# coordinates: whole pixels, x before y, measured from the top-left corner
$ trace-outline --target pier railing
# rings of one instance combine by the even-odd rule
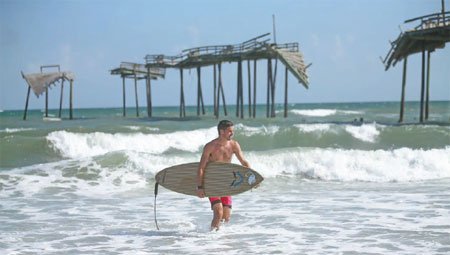
[[[138,74],[147,74],[148,71],[145,65],[146,64],[142,64],[127,62],[121,62],[120,67],[120,69],[127,70],[133,73]],[[152,67],[151,69],[150,67],[150,72],[152,75],[156,75],[164,77],[165,75],[165,68],[158,68]]]
[[[422,22],[414,28],[414,30],[425,29],[426,29],[445,26],[450,24],[450,11],[448,12],[441,12],[427,15],[411,19],[405,21],[405,23],[408,23],[413,22],[419,20]]]
[[[183,55],[169,56],[168,56],[160,54],[153,55],[149,54],[145,56],[146,64],[160,64],[175,65],[181,61],[182,61],[184,57]]]
[[[273,48],[279,49],[283,49],[293,51],[299,51],[298,43],[273,44],[269,44],[270,38],[264,38],[271,34],[267,33],[251,39],[239,44],[229,45],[218,45],[197,47],[183,50],[181,54],[176,56],[154,55],[146,55],[145,59],[147,64],[156,64],[175,65],[189,58],[193,58],[206,55],[211,56],[224,56],[236,54],[244,54],[253,51],[261,50],[265,50],[269,46]]]
[[[287,50],[294,51],[298,52],[299,50],[299,44],[297,43],[286,43],[284,44],[275,44],[274,47],[278,49],[283,49]]]

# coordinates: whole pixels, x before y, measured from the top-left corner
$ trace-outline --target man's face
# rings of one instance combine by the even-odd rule
[[[224,130],[220,130],[221,136],[223,137],[227,140],[231,140],[231,139],[234,134],[234,126],[231,126]]]

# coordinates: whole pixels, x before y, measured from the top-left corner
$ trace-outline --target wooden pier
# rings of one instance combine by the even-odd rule
[[[237,62],[237,84],[236,117],[244,118],[244,95],[243,66],[247,61],[248,83],[248,116],[255,118],[256,114],[257,61],[266,59],[268,68],[267,87],[267,117],[275,117],[275,88],[278,60],[285,65],[285,112],[283,116],[287,117],[288,74],[289,72],[307,89],[309,85],[308,76],[302,54],[299,51],[298,43],[289,43],[283,44],[269,43],[269,32],[246,41],[240,44],[207,46],[193,48],[184,50],[178,56],[150,55],[145,56],[146,64],[138,64],[122,62],[119,68],[112,70],[110,74],[120,74],[123,79],[123,95],[124,115],[126,117],[125,98],[125,78],[131,78],[135,80],[136,106],[138,110],[137,91],[137,81],[144,78],[147,82],[147,98],[148,116],[152,117],[151,90],[150,79],[164,78],[166,67],[180,70],[180,118],[186,117],[183,73],[185,69],[197,69],[197,115],[204,115],[205,111],[201,80],[201,68],[206,67],[213,67],[214,73],[214,114],[218,119],[222,100],[224,115],[228,115],[222,79],[222,62]],[[253,85],[252,87],[251,65],[253,61]]]
[[[429,113],[430,74],[430,61],[431,53],[437,49],[444,48],[446,43],[450,41],[450,12],[445,12],[444,1],[442,1],[442,10],[441,12],[406,20],[405,23],[420,21],[419,25],[405,32],[401,32],[397,39],[391,43],[391,48],[384,60],[382,59],[386,71],[393,66],[399,61],[403,60],[403,68],[402,87],[400,113],[399,122],[403,122],[406,80],[407,62],[408,56],[417,53],[422,53],[422,66],[420,108],[420,114],[419,118],[421,123],[428,119]]]
[[[143,64],[134,63],[126,62],[121,62],[120,67],[115,69],[111,70],[111,75],[121,75],[123,82],[122,81],[123,89],[123,116],[126,117],[126,89],[125,82],[126,78],[134,80],[135,91],[136,111],[136,116],[139,117],[138,89],[137,85],[139,80],[145,79],[146,83],[147,103],[147,107],[148,117],[152,117],[152,111],[151,88],[151,79],[155,80],[159,78],[165,78],[165,68],[153,68],[147,67]]]
[[[244,100],[243,93],[244,89],[243,72],[243,63],[247,62],[248,76],[248,117],[256,117],[256,93],[257,61],[266,59],[268,68],[267,87],[267,117],[275,117],[275,83],[277,72],[277,66],[278,60],[286,67],[285,75],[286,80],[285,89],[285,111],[284,116],[287,117],[287,75],[289,71],[306,89],[309,85],[308,76],[306,72],[307,67],[304,62],[303,57],[298,48],[298,43],[289,43],[283,44],[269,43],[269,32],[236,45],[225,45],[205,46],[183,50],[181,54],[176,56],[154,55],[146,55],[146,68],[175,68],[180,70],[180,117],[185,117],[184,87],[183,84],[183,70],[196,68],[198,81],[197,88],[197,115],[205,114],[201,80],[201,67],[213,66],[214,70],[214,114],[218,119],[220,110],[220,98],[222,101],[225,115],[227,115],[226,105],[222,79],[222,63],[227,62],[237,62],[237,82],[236,117],[244,118]],[[252,96],[251,65],[253,61],[253,102],[251,96]]]
[[[61,118],[62,112],[62,107],[64,84],[65,80],[70,82],[70,87],[69,118],[73,120],[73,82],[75,78],[71,72],[60,72],[60,65],[48,65],[40,67],[40,73],[28,74],[24,74],[22,71],[22,76],[26,81],[29,86],[28,89],[23,120],[26,120],[28,110],[29,96],[32,88],[37,98],[45,91],[45,117],[48,118],[48,89],[50,86],[55,85],[59,81],[61,81],[60,104],[58,117]],[[59,72],[44,72],[43,73],[44,69],[57,68]]]

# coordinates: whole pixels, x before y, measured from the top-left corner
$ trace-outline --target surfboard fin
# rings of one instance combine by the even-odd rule
[[[156,209],[156,200],[158,192],[158,187],[159,183],[157,182],[155,183],[154,196],[155,194],[154,203],[154,218],[157,229],[157,230],[161,230],[160,229],[157,222]]]

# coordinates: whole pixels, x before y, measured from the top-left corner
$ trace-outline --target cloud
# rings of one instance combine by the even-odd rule
[[[314,47],[320,47],[320,40],[318,35],[316,34],[312,34],[311,37],[312,43]]]
[[[201,39],[200,33],[200,29],[197,27],[191,25],[187,27],[187,31],[189,35],[194,46],[194,47],[198,47],[196,46],[200,45]]]
[[[351,50],[356,40],[355,36],[352,34],[348,34],[344,35],[336,34],[334,38],[333,50],[331,54],[331,58],[336,62],[339,62],[343,60],[348,53],[349,49]]]
[[[346,40],[348,44],[352,44],[354,43],[356,39],[354,35],[352,34],[347,34],[346,36]]]
[[[341,59],[345,54],[345,50],[344,46],[342,42],[342,39],[340,35],[335,35],[333,47],[333,50],[331,54],[331,58],[336,62],[339,62]]]
[[[26,65],[25,70],[22,71],[26,74],[33,73],[39,73],[40,71],[40,64],[36,64],[38,63],[28,61]]]
[[[59,53],[60,54],[59,59],[59,63],[61,67],[61,71],[66,70],[71,70],[73,65],[73,57],[72,48],[70,44],[64,44],[60,46]]]

